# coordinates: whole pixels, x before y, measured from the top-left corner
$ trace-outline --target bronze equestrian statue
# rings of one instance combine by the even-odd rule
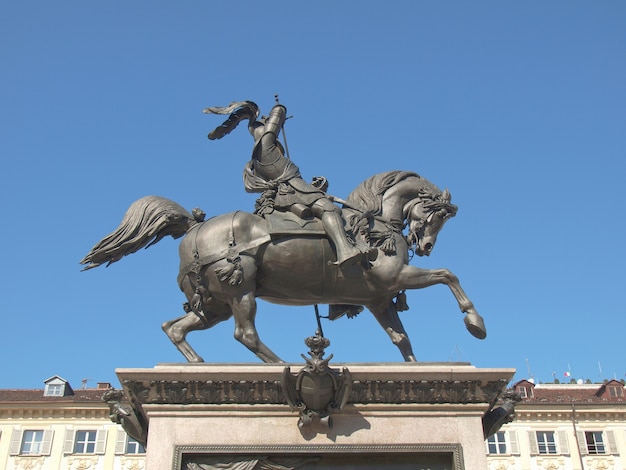
[[[204,213],[198,209],[189,212],[174,202],[158,196],[144,197],[131,205],[117,230],[100,241],[81,262],[88,269],[117,261],[126,255],[153,244],[165,236],[184,237],[179,247],[180,263],[178,282],[188,301],[184,304],[185,314],[162,325],[164,331],[189,362],[203,362],[186,340],[188,332],[209,328],[234,316],[235,338],[265,362],[283,362],[259,338],[255,325],[256,298],[283,305],[314,305],[365,306],[375,317],[407,361],[416,361],[408,336],[397,313],[406,309],[404,290],[447,284],[465,315],[464,321],[471,334],[480,339],[487,337],[484,322],[461,287],[456,276],[447,269],[422,269],[408,264],[410,249],[420,256],[430,256],[444,223],[456,214],[449,192],[441,190],[414,172],[391,171],[375,175],[361,183],[343,202],[342,210],[335,207],[323,184],[318,187],[305,183],[297,168],[285,155],[277,139],[286,116],[286,109],[280,105],[274,107],[268,118],[258,119],[258,106],[248,101],[235,103],[226,108],[206,108],[208,113],[229,114],[229,118],[208,136],[219,138],[229,133],[243,120],[249,120],[249,129],[255,139],[252,157],[244,172],[246,190],[262,193],[254,213],[237,211],[204,220]]]

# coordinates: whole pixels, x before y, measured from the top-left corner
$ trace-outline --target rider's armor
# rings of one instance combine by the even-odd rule
[[[281,105],[276,105],[265,120],[252,123],[249,129],[255,139],[255,143],[252,155],[252,170],[256,176],[266,182],[274,182],[276,191],[274,205],[276,209],[288,210],[293,205],[298,203],[310,206],[318,200],[327,196],[323,190],[304,181],[301,176],[298,167],[286,156],[282,146],[278,140],[278,136],[286,119],[286,108]]]
[[[255,138],[255,144],[252,156],[255,174],[267,181],[276,180],[282,175],[289,164],[289,160],[284,154],[282,147],[277,139],[281,129],[286,119],[286,108],[281,105],[276,105],[271,111],[264,124],[253,129],[253,134]]]
[[[285,154],[278,140],[278,136],[286,119],[286,108],[279,104],[273,107],[268,117],[263,120],[250,123],[249,130],[255,140],[252,156],[251,167],[255,177],[264,181],[269,187],[263,188],[271,192],[272,208],[283,210],[290,210],[296,214],[302,208],[310,207],[314,214],[320,218],[327,233],[333,242],[337,251],[338,264],[361,257],[363,253],[349,241],[344,229],[340,209],[329,200],[324,190],[307,183],[303,180],[297,167]]]

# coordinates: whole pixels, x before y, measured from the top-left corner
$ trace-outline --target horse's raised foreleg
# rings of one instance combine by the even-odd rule
[[[408,336],[400,319],[394,304],[390,302],[387,306],[380,307],[376,306],[367,306],[379,323],[387,333],[395,346],[396,344],[406,362],[417,362]]]
[[[233,298],[230,303],[235,321],[235,339],[240,342],[245,346],[264,362],[269,363],[275,363],[284,362],[274,353],[260,340],[255,324],[255,319],[257,307],[254,293],[250,292],[240,297]]]
[[[464,321],[469,332],[474,336],[483,340],[486,336],[486,331],[483,319],[476,311],[473,304],[467,296],[461,286],[457,277],[449,270],[444,268],[429,270],[407,265],[403,269],[397,281],[397,286],[399,290],[408,289],[419,289],[439,284],[444,284],[448,286],[458,303],[460,310],[466,314]]]

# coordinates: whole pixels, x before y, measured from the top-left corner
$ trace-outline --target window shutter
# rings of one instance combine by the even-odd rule
[[[41,452],[42,455],[50,455],[54,430],[48,429],[50,430],[44,430],[42,445]]]
[[[97,430],[96,437],[95,454],[104,454],[106,449],[106,445],[107,431],[106,429]]]
[[[508,452],[509,454],[518,455],[519,455],[519,448],[517,440],[517,436],[516,431],[507,431],[506,436],[507,436]]]
[[[581,456],[586,455],[588,454],[588,450],[587,446],[586,439],[584,432],[580,431],[577,431],[578,448]]]
[[[117,437],[115,450],[115,454],[119,455],[127,453],[126,452],[126,448],[127,436],[125,432],[121,427],[118,427],[117,432]]]
[[[609,454],[619,455],[618,450],[616,443],[615,436],[613,431],[607,431],[604,433],[606,436],[606,441],[605,445],[607,449],[606,448],[606,453]]]
[[[570,454],[569,445],[568,439],[566,431],[558,431],[557,433],[558,437],[559,453],[561,454],[568,455]]]
[[[532,431],[529,431],[529,436],[530,454],[533,455],[539,455],[538,446],[536,432]]]
[[[19,455],[21,443],[22,439],[23,431],[19,429],[14,429],[11,440],[10,445],[10,452],[9,450],[10,455]]]
[[[72,454],[73,452],[74,443],[75,435],[75,430],[71,429],[67,428],[69,429],[66,429],[65,437],[64,448],[63,450],[64,454]]]

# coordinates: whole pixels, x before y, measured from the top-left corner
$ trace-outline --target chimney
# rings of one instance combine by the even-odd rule
[[[109,389],[113,388],[111,384],[107,382],[98,382],[97,385],[97,389]]]

